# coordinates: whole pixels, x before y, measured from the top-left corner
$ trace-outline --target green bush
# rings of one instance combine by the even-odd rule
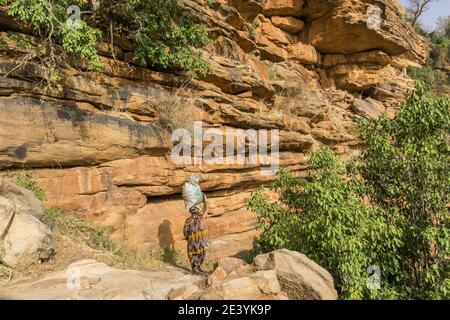
[[[392,283],[406,293],[408,297],[420,299],[427,298],[450,298],[450,288],[449,260],[450,252],[450,218],[448,210],[450,181],[449,164],[450,100],[446,98],[436,98],[425,94],[422,86],[412,95],[393,121],[384,118],[371,122],[365,121],[362,125],[362,137],[366,146],[359,169],[373,201],[385,211],[395,225],[402,230],[402,247],[395,253],[401,257],[401,264],[395,273],[396,278],[392,279]]]
[[[78,27],[69,28],[66,23],[67,18],[66,9],[69,5],[78,5],[84,13],[92,9],[87,1],[74,0],[0,0],[0,5],[8,5],[8,14],[30,23],[46,39],[57,42],[62,45],[65,51],[83,59],[91,70],[100,70],[102,65],[96,46],[104,33],[110,35],[111,30],[117,35],[128,38],[134,45],[134,51],[141,63],[162,68],[177,67],[188,71],[191,76],[204,75],[210,71],[210,65],[202,59],[200,53],[196,49],[206,44],[209,40],[206,27],[202,24],[196,22],[192,15],[182,12],[176,0],[132,0],[122,1],[116,0],[102,1],[99,7],[90,15],[84,14]]]
[[[365,203],[359,196],[363,188],[357,180],[344,178],[346,170],[329,148],[323,147],[311,155],[309,163],[309,179],[295,178],[288,172],[281,170],[272,188],[280,195],[279,203],[268,203],[260,189],[254,193],[248,204],[258,215],[258,225],[263,231],[259,241],[264,252],[279,248],[286,248],[302,252],[332,273],[341,298],[348,299],[370,298],[381,294],[366,288],[367,268],[372,265],[388,266],[399,263],[398,258],[384,255],[390,248],[394,249],[400,246],[400,230],[390,227],[387,220],[380,209]],[[383,294],[389,294],[389,287],[384,287]]]
[[[430,47],[429,54],[423,66],[418,68],[414,67],[410,67],[408,70],[408,74],[412,79],[424,82],[428,90],[432,91],[438,94],[449,91],[450,75],[445,70],[450,63],[450,39],[448,36],[449,28],[445,29],[443,25],[442,30],[438,30],[429,32],[420,29],[420,33],[427,39],[429,47]]]
[[[34,179],[31,173],[27,172],[23,171],[25,172],[20,172],[16,175],[15,182],[17,185],[29,190],[32,191],[36,198],[42,201],[45,199],[45,192],[38,184]]]
[[[258,215],[258,226],[262,232],[259,243],[263,251],[285,248],[302,252],[331,272],[341,299],[375,298],[436,299],[448,299],[450,292],[449,262],[450,234],[447,205],[450,184],[448,156],[449,152],[449,100],[427,97],[421,88],[410,97],[394,121],[384,118],[371,122],[361,122],[361,137],[365,146],[362,157],[344,167],[327,147],[323,147],[311,155],[307,179],[294,177],[282,169],[271,188],[279,194],[279,200],[271,204],[265,197],[262,189],[255,191],[247,205]],[[367,268],[375,264],[381,268],[381,290],[369,289],[366,283],[368,277]]]
[[[192,76],[207,74],[210,70],[209,64],[202,60],[200,52],[193,50],[206,44],[209,40],[205,25],[197,23],[191,14],[181,12],[177,0],[135,0],[131,1],[107,1],[99,8],[99,14],[108,19],[115,22],[128,31],[134,41],[134,49],[141,63],[159,66],[164,68],[176,66],[189,71]]]
[[[441,85],[445,85],[448,84],[448,75],[444,72],[440,70],[436,69],[432,66],[432,63],[429,63],[421,67],[409,67],[408,72],[409,76],[414,80],[422,82],[426,86],[427,90],[434,91]]]
[[[41,33],[44,38],[51,40],[55,39],[58,42],[63,45],[63,47],[68,53],[75,54],[85,60],[91,70],[99,70],[102,65],[96,49],[96,44],[101,36],[100,30],[89,26],[83,20],[79,28],[68,28],[65,22],[67,20],[66,9],[69,5],[77,5],[86,10],[86,4],[79,0],[59,0],[55,1],[47,0],[0,0],[0,5],[9,5],[8,13],[9,15],[18,17],[19,19],[29,23]]]

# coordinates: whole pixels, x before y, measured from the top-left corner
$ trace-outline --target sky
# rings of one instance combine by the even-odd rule
[[[420,20],[424,26],[432,29],[435,28],[438,17],[444,17],[450,15],[450,0],[436,0],[430,4],[430,9],[421,16]],[[401,4],[406,7],[408,4],[408,0],[396,0]]]

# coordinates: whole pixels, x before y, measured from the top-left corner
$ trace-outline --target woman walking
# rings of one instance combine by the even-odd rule
[[[185,221],[184,228],[184,236],[187,241],[187,251],[190,264],[192,269],[192,273],[199,274],[207,274],[202,268],[208,246],[207,247],[205,236],[206,238],[206,232],[203,227],[203,220],[208,208],[206,196],[203,193],[203,207],[201,210],[198,205],[194,205],[189,209],[191,216]]]

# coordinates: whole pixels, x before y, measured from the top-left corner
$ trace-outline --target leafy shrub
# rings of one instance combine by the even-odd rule
[[[194,17],[190,14],[180,12],[177,0],[134,0],[132,1],[106,1],[105,5],[100,7],[99,12],[109,19],[118,23],[125,29],[129,31],[134,41],[135,52],[142,64],[158,65],[164,68],[175,66],[189,71],[193,77],[198,72],[202,76],[210,71],[209,65],[201,59],[201,53],[192,49],[205,45],[209,40],[206,27],[202,24],[196,23]],[[111,11],[108,2],[112,2],[116,4]]]
[[[100,30],[89,26],[83,20],[78,28],[69,28],[65,22],[67,20],[66,9],[69,5],[77,5],[83,9],[87,8],[83,1],[61,0],[54,1],[48,0],[0,0],[0,5],[9,5],[8,14],[12,16],[16,16],[20,19],[29,23],[34,27],[46,38],[50,40],[53,38],[63,45],[64,49],[69,53],[76,54],[88,62],[88,67],[92,70],[99,70],[102,65],[96,49],[96,44],[101,36]]]
[[[20,186],[33,192],[36,198],[42,201],[45,199],[45,192],[38,184],[34,179],[31,173],[29,172],[19,172],[16,177],[15,179],[15,183],[19,186]]]
[[[369,298],[448,299],[450,295],[449,259],[450,255],[450,218],[447,207],[450,182],[449,171],[449,132],[450,126],[449,99],[425,96],[423,87],[419,87],[393,121],[383,117],[371,122],[365,121],[361,123],[361,137],[365,145],[363,156],[344,167],[328,148],[324,147],[311,155],[309,162],[309,175],[307,179],[294,177],[288,172],[281,170],[272,188],[280,197],[276,203],[269,203],[261,189],[253,193],[247,204],[258,216],[258,226],[262,231],[259,241],[262,251],[268,251],[278,248],[286,248],[302,252],[331,272],[340,295],[344,299]],[[368,289],[366,285],[367,275],[366,270],[371,265],[379,265],[382,274],[380,290]]]
[[[134,45],[134,50],[141,63],[164,68],[177,67],[188,71],[191,76],[204,75],[210,71],[210,65],[202,60],[199,52],[195,49],[207,43],[208,35],[206,27],[202,24],[196,22],[192,15],[181,12],[177,0],[132,0],[122,1],[116,0],[102,1],[100,5],[91,16],[83,16],[80,25],[68,28],[66,10],[69,5],[78,5],[82,11],[88,11],[92,9],[88,2],[79,0],[0,0],[0,5],[8,5],[8,14],[30,23],[34,27],[48,40],[55,40],[62,45],[65,51],[85,60],[90,70],[100,70],[102,65],[96,46],[103,33],[115,33],[129,38]]]
[[[429,63],[421,67],[409,67],[408,72],[409,76],[414,80],[422,82],[426,86],[427,90],[436,91],[438,86],[448,84],[448,77],[446,73],[433,67],[432,63]]]
[[[418,90],[412,95],[393,121],[384,118],[371,122],[365,121],[362,125],[362,137],[366,144],[359,171],[363,177],[373,202],[380,206],[402,231],[402,247],[396,252],[401,258],[401,264],[396,272],[396,278],[391,280],[398,287],[402,285],[408,297],[421,299],[426,298],[450,298],[449,260],[450,254],[450,219],[448,211],[450,181],[449,166],[450,99],[446,98],[437,98],[425,95],[423,88],[419,86]]]
[[[450,28],[448,25],[448,20],[443,19],[441,28],[431,32],[427,32],[419,27],[420,34],[424,36],[427,40],[430,48],[429,55],[426,60],[424,66],[417,68],[413,67],[409,68],[408,73],[411,78],[425,83],[428,89],[438,94],[444,94],[450,92],[449,85],[450,81],[449,80],[450,74],[445,71],[450,62],[450,40],[449,36]]]
[[[366,288],[367,273],[365,269],[374,264],[385,266],[399,262],[397,257],[384,257],[382,253],[390,248],[397,248],[400,243],[399,230],[389,227],[387,220],[378,208],[365,203],[359,196],[362,187],[356,180],[343,178],[346,170],[328,147],[324,147],[312,154],[309,163],[309,180],[294,177],[288,172],[281,170],[272,188],[280,195],[279,203],[268,203],[260,189],[254,193],[248,204],[258,215],[258,225],[263,231],[259,241],[262,249],[267,252],[277,248],[285,248],[300,251],[327,269],[333,274],[336,286],[340,292],[342,298],[356,299],[369,297],[375,293]]]

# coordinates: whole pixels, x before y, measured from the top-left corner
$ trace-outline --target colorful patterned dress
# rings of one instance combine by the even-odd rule
[[[207,246],[205,237],[207,232],[203,229],[202,222],[202,216],[194,214],[186,220],[184,227],[184,235],[187,241],[188,241],[187,246],[188,258],[193,270],[197,269],[201,267],[204,261],[206,253]]]

